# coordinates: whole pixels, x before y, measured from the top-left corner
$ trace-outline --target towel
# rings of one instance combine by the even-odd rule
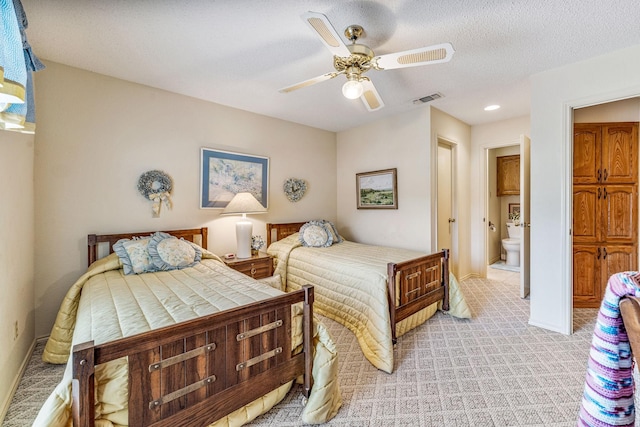
[[[640,296],[640,272],[621,272],[613,275],[609,278],[603,300],[600,307],[593,335],[589,357],[583,396],[577,425],[598,427],[609,426],[634,426],[635,418],[633,369],[633,358],[628,337],[621,316],[619,305],[620,299],[627,295]]]

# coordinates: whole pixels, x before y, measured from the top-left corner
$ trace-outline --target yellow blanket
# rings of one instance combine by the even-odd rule
[[[124,275],[119,260],[114,253],[92,264],[89,269],[69,290],[62,304],[43,355],[43,361],[53,363],[67,363],[64,378],[47,400],[37,416],[34,426],[71,426],[71,362],[67,362],[72,345],[92,340],[97,344],[202,316],[281,294],[278,290],[262,284],[225,266],[216,256],[211,254],[194,267],[177,270],[136,275]],[[302,422],[310,424],[324,423],[335,416],[341,404],[341,396],[337,379],[337,356],[335,346],[324,326],[316,320],[314,324],[314,386],[302,415]],[[96,367],[97,392],[96,397],[96,425],[100,427],[127,425],[127,366],[124,359]],[[214,426],[241,426],[265,412],[282,400],[291,387],[289,383],[216,422]],[[293,341],[296,345],[302,342],[301,322],[295,321]],[[294,310],[294,316],[301,316],[301,310]]]
[[[288,291],[297,290],[307,283],[314,285],[315,291],[315,311],[344,325],[355,334],[366,358],[379,369],[391,373],[394,367],[393,348],[387,294],[387,263],[404,261],[426,255],[423,253],[402,249],[362,244],[346,241],[327,247],[303,247],[297,233],[271,244],[267,252],[277,258],[275,273],[283,278],[283,288]],[[462,318],[471,318],[471,313],[455,277],[450,274],[450,286],[449,290],[450,306],[449,314]],[[397,324],[397,337],[429,319],[437,310],[440,303],[435,303]]]

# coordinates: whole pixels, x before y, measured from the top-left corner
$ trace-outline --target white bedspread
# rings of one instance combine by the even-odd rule
[[[303,247],[296,233],[270,245],[267,252],[277,258],[275,274],[279,274],[283,279],[283,287],[288,291],[300,289],[304,284],[312,284],[315,288],[315,309],[318,313],[335,320],[349,328],[356,336],[366,358],[379,369],[391,374],[394,366],[393,347],[387,295],[387,263],[404,261],[426,255],[426,254],[410,250],[362,244],[347,241],[327,247],[316,248]],[[450,274],[450,309],[448,313],[456,317],[470,318],[471,314],[455,277]],[[397,326],[397,335],[399,336],[429,319],[438,310],[439,302],[402,321]]]

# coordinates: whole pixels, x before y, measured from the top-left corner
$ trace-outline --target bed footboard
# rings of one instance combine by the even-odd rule
[[[393,344],[397,342],[396,331],[396,324],[404,319],[436,302],[442,301],[442,310],[449,310],[449,269],[448,265],[449,251],[445,249],[441,252],[399,263],[388,263],[388,292],[390,316]]]
[[[308,285],[301,290],[178,324],[99,345],[90,342],[73,346],[73,426],[94,426],[94,403],[95,366],[126,356],[129,364],[129,398],[128,409],[130,426],[180,426],[207,425],[217,420],[286,383],[304,374],[303,390],[307,398],[312,388],[312,355],[313,287]],[[303,351],[293,355],[291,334],[292,326],[292,305],[303,302]]]

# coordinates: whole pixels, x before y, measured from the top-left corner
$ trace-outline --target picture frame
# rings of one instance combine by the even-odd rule
[[[397,178],[397,168],[388,169],[359,173],[356,174],[356,191],[357,209],[398,209]]]
[[[236,193],[243,192],[251,192],[256,198],[266,209],[268,205],[269,157],[259,156],[227,151],[205,148],[201,148],[200,175],[200,209],[224,209]]]
[[[519,221],[520,217],[520,204],[518,203],[509,203],[508,206],[509,219],[511,219],[515,216]]]

